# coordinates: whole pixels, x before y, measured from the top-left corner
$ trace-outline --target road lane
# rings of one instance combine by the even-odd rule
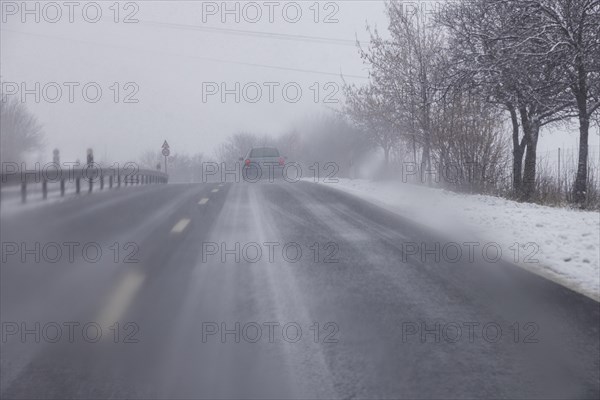
[[[144,271],[152,255],[151,249],[158,250],[159,256],[170,251],[165,245],[165,235],[178,217],[196,209],[196,199],[209,191],[211,186],[170,185],[166,186],[140,187],[72,199],[67,202],[36,208],[26,215],[16,213],[13,218],[3,217],[1,227],[2,242],[23,243],[32,250],[37,242],[41,244],[70,242],[79,244],[92,243],[98,244],[104,253],[98,262],[85,261],[81,251],[76,252],[72,263],[64,253],[60,261],[55,263],[46,261],[43,256],[38,263],[30,254],[23,263],[18,255],[8,256],[0,271],[1,307],[2,322],[27,322],[29,327],[36,322],[46,323],[55,321],[62,322],[77,321],[82,325],[95,319],[107,305],[114,290],[129,273],[138,270]],[[48,349],[41,343],[31,343],[35,338],[29,337],[22,344],[18,335],[2,343],[2,392],[13,378],[39,353]],[[132,263],[126,262],[131,250],[122,248],[126,244],[133,244],[136,252]],[[121,250],[116,263],[114,248],[116,242]],[[36,393],[45,393],[43,384]],[[68,345],[69,350],[78,346]],[[62,344],[56,343],[54,349]]]
[[[423,397],[427,398],[478,397],[594,397],[598,390],[598,304],[561,287],[529,275],[519,269],[503,268],[496,264],[487,265],[483,262],[459,264],[423,263],[413,258],[402,263],[402,245],[406,240],[429,241],[436,239],[401,218],[331,189],[320,189],[312,185],[269,186],[265,198],[279,198],[270,204],[266,214],[277,220],[281,239],[290,242],[333,241],[339,245],[339,264],[314,264],[296,268],[298,280],[313,315],[329,308],[334,311],[341,331],[346,327],[343,341],[329,354],[340,385],[348,385],[346,395],[355,394],[359,397]],[[509,340],[493,344],[481,339],[474,342],[441,343],[421,342],[413,336],[405,343],[402,339],[402,322],[426,322],[430,328],[436,323],[498,323],[506,330],[516,321],[535,322],[540,326],[539,344],[516,344]],[[351,377],[342,365],[364,365],[371,370],[365,375],[362,371]],[[573,375],[567,378],[564,371],[543,371],[550,359]],[[543,353],[558,357],[560,349],[566,354],[566,359],[554,360]],[[303,220],[304,229],[294,229]],[[538,379],[540,373],[552,376]]]
[[[215,193],[216,184],[131,188],[113,197],[99,194],[78,200],[76,208],[61,203],[18,220],[2,220],[2,241],[95,241],[101,243],[135,241],[139,247],[139,263],[105,261],[92,266],[80,260],[66,265],[22,263],[13,259],[1,266],[2,321],[101,321],[103,326],[119,316],[119,341],[60,343],[21,343],[15,335],[2,345],[2,398],[54,397],[209,398],[348,398],[538,397],[542,398],[599,397],[598,303],[510,266],[475,263],[452,264],[421,262],[418,257],[405,257],[402,244],[409,240],[433,241],[437,238],[393,214],[321,185],[260,182],[256,184],[225,184]],[[431,329],[438,323],[448,328],[458,323],[466,332],[459,340],[436,333],[407,334],[406,328]],[[481,325],[495,323],[504,330],[499,341],[482,338]],[[281,326],[292,323],[302,328],[302,338],[293,344],[293,335],[282,337]],[[524,325],[531,322],[540,328],[533,336],[538,343],[524,343]],[[467,336],[464,323],[479,324],[473,342]],[[240,323],[239,344],[233,332],[221,337],[223,325],[230,330]],[[256,325],[262,327],[262,336],[255,344],[249,340]],[[137,343],[123,343],[123,337],[136,330]],[[182,221],[188,221],[177,235],[170,231]],[[514,322],[520,322],[518,344],[514,339]],[[271,343],[268,327],[280,328]],[[258,260],[252,251],[259,248],[264,251]],[[293,251],[297,245],[303,250],[299,258]],[[211,328],[219,331],[203,337]],[[127,321],[136,325],[126,330]]]

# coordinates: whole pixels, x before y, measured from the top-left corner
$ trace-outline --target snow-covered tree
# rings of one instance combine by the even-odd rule
[[[529,0],[523,2],[532,16],[536,15],[534,29],[538,34],[536,38],[536,56],[548,63],[557,65],[562,75],[560,77],[570,90],[572,106],[579,123],[579,157],[577,173],[573,190],[573,200],[581,205],[585,203],[587,189],[588,141],[590,122],[600,107],[600,0]]]
[[[522,199],[529,200],[534,196],[537,150],[540,129],[544,126],[568,118],[569,99],[567,95],[568,87],[561,75],[558,64],[540,54],[540,33],[538,29],[540,18],[527,3],[502,0],[478,0],[453,3],[437,20],[447,28],[450,36],[449,47],[454,84],[478,89],[489,101],[502,107],[509,113],[512,126],[513,158],[513,187]]]

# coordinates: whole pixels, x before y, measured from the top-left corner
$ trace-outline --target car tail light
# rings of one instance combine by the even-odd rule
[[[245,161],[245,165],[248,166],[250,165],[250,159],[246,159]]]
[[[281,157],[279,159],[279,164],[280,166],[284,165],[284,159],[285,158]]]

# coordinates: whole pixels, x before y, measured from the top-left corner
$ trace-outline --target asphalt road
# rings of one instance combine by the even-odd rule
[[[442,240],[397,216],[326,186],[307,182],[238,184],[155,185],[101,192],[2,216],[0,228],[3,258],[0,273],[0,306],[2,327],[0,396],[4,398],[521,398],[600,398],[600,304],[576,293],[501,262],[489,263],[479,257],[458,262],[436,261],[407,250],[408,242],[432,244]]]

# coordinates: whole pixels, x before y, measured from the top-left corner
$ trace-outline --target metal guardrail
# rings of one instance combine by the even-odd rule
[[[94,189],[94,185],[98,184],[101,191],[107,186],[110,189],[123,186],[154,184],[163,184],[168,182],[168,174],[158,171],[133,168],[83,168],[63,170],[59,168],[50,172],[37,170],[38,171],[29,171],[0,174],[0,188],[20,185],[21,202],[25,203],[27,199],[27,192],[28,186],[41,184],[42,199],[46,200],[48,196],[48,186],[53,183],[60,184],[60,194],[62,198],[65,194],[66,190],[65,182],[75,182],[75,193],[79,194],[81,190],[82,181],[88,185],[88,192],[91,193]]]

